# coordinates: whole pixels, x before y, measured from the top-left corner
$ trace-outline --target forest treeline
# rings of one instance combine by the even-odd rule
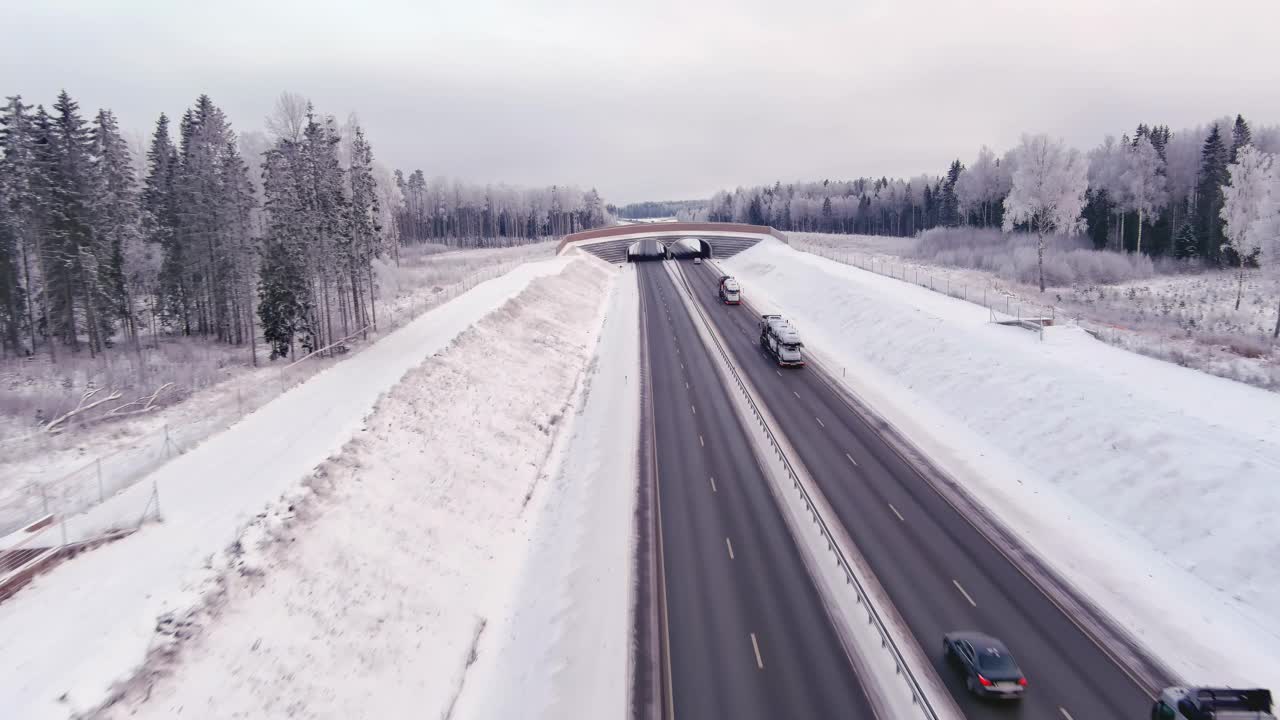
[[[394,261],[403,242],[438,242],[461,248],[524,242],[600,225],[609,217],[598,193],[560,187],[529,189],[427,180],[419,169],[407,177],[376,163],[371,145],[354,116],[344,123],[316,111],[304,98],[285,92],[266,121],[268,133],[235,131],[225,113],[203,94],[176,121],[161,113],[143,147],[131,147],[111,110],[102,109],[88,117],[65,90],[48,109],[10,96],[0,111],[0,346],[7,357],[45,353],[56,362],[60,353],[99,355],[113,348],[140,353],[145,345],[174,334],[247,348],[256,363],[260,340],[271,359],[309,352],[376,322],[377,257]]]

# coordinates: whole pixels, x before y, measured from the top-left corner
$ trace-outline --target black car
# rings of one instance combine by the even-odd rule
[[[960,631],[944,635],[944,653],[947,659],[965,673],[967,687],[973,694],[983,697],[1021,699],[1027,687],[1026,678],[1005,645],[997,639],[980,633],[969,631]]]

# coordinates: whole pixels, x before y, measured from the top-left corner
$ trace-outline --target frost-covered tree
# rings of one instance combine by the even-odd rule
[[[1054,140],[1042,135],[1023,135],[1021,143],[1015,151],[1015,169],[1013,173],[1011,191],[1004,201],[1004,231],[1011,232],[1017,224],[1024,224],[1037,235],[1038,274],[1041,293],[1045,290],[1043,262],[1046,235],[1057,233],[1070,235],[1078,233],[1082,227],[1080,216],[1088,186],[1088,163],[1078,150],[1069,147],[1061,140]]]
[[[39,303],[46,330],[38,338],[43,341],[47,334],[47,298],[37,288],[37,283],[42,283],[40,227],[41,210],[36,192],[36,173],[31,106],[23,103],[21,97],[13,96],[0,111],[0,251],[5,257],[1,258],[0,280],[4,315],[5,347],[18,354],[37,352],[37,328],[35,305]],[[21,347],[19,337],[26,335],[27,347]],[[50,353],[57,355],[54,346],[46,342]]]
[[[980,150],[976,159],[960,176],[956,184],[956,193],[962,209],[967,216],[973,219],[975,224],[985,227],[1001,224],[997,218],[993,217],[993,208],[999,215],[999,206],[1010,187],[1010,176],[1007,162],[1003,165],[991,149],[984,145]]]
[[[1142,227],[1145,220],[1167,201],[1165,177],[1163,173],[1163,161],[1147,135],[1139,136],[1125,152],[1125,166],[1120,178],[1124,191],[1126,208],[1137,214],[1137,235],[1136,252],[1142,254]]]
[[[1224,234],[1237,262],[1238,284],[1235,309],[1240,307],[1247,264],[1263,251],[1263,236],[1267,229],[1261,221],[1269,212],[1278,169],[1275,156],[1258,151],[1249,144],[1239,148],[1236,162],[1228,166],[1229,183],[1222,188],[1224,199],[1221,216],[1225,223]]]

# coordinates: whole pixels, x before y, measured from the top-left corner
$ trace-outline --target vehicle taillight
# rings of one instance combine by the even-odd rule
[[[1025,677],[1020,677],[1018,681],[1019,685],[1024,687],[1027,686],[1027,681]]]
[[[982,685],[988,687],[992,686],[992,681],[981,675],[978,675],[978,679]]]

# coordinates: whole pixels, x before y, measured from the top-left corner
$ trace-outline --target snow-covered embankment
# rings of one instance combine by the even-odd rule
[[[596,343],[602,315],[602,295],[616,275],[597,264],[577,260],[556,276],[542,278],[456,339],[450,347],[409,372],[377,406],[355,438],[243,533],[236,549],[216,559],[204,603],[176,621],[174,626],[200,628],[189,639],[173,641],[171,657],[154,655],[149,668],[107,714],[114,717],[270,717],[284,715],[351,718],[442,717],[462,689],[477,641],[502,609],[524,557],[547,480],[546,473]]]
[[[1273,516],[1280,500],[1280,405],[1275,394],[1107,346],[1075,327],[1047,328],[1042,343],[1033,332],[991,324],[985,309],[905,283],[796,251],[779,243],[765,242],[722,264],[743,282],[748,296],[762,311],[781,311],[796,320],[808,347],[846,377],[846,383],[916,443],[1054,566],[1127,627],[1190,682],[1280,685],[1280,604],[1279,532]]]

